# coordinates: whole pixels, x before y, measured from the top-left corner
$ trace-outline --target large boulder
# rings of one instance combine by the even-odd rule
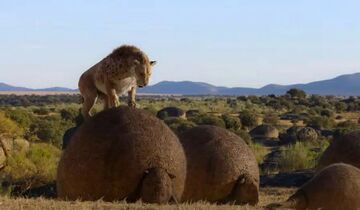
[[[297,126],[293,126],[286,130],[286,133],[282,133],[279,138],[281,143],[286,144],[291,143],[311,141],[316,141],[318,138],[318,134],[316,130],[310,127],[303,127]]]
[[[256,139],[274,139],[279,137],[279,133],[277,129],[273,126],[264,124],[262,125],[260,125],[251,130],[250,133],[251,136]]]
[[[180,139],[185,151],[188,163],[186,184],[183,196],[183,201],[196,201],[205,200],[211,202],[234,202],[237,204],[244,204],[248,203],[253,205],[258,202],[259,190],[259,171],[257,162],[253,153],[247,144],[237,135],[222,128],[208,125],[203,125],[191,129],[183,133],[180,137]]]
[[[360,170],[353,166],[346,164],[339,163],[328,166],[313,177],[310,181],[305,184],[293,195],[286,202],[278,204],[273,204],[268,207],[271,209],[284,209],[284,208],[288,209],[307,210],[305,209],[314,210],[320,209],[325,210],[347,210],[360,209],[360,201],[359,197],[360,191]]]
[[[316,141],[318,137],[318,134],[315,129],[314,129],[310,127],[305,127],[301,129],[300,129],[297,134],[297,137],[298,141],[304,141],[302,142],[309,141]]]
[[[75,126],[77,127],[68,128],[70,129],[66,130],[63,136],[62,149],[62,150],[66,149],[67,145],[69,144],[72,137],[76,132],[76,130],[77,130],[79,126]]]
[[[320,157],[317,168],[320,169],[334,163],[338,163],[341,162],[345,163],[350,164],[359,168],[360,168],[360,130],[358,130],[349,133],[339,138],[335,138],[330,145],[325,151],[321,157]]]
[[[58,167],[57,180],[57,189],[59,198],[71,200],[93,200],[102,199],[106,201],[113,201],[127,199],[132,202],[142,198],[142,202],[157,203],[165,203],[171,200],[181,200],[186,174],[186,158],[180,142],[174,133],[160,120],[143,110],[121,107],[101,112],[82,124],[76,131],[62,156]]]

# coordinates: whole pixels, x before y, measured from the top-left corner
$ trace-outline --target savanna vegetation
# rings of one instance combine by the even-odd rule
[[[197,125],[213,125],[225,128],[240,136],[253,150],[255,154],[263,175],[314,168],[319,157],[333,139],[345,134],[360,127],[360,97],[344,97],[308,95],[303,90],[291,89],[285,95],[249,96],[140,96],[137,101],[138,107],[144,109],[156,116],[161,109],[168,107],[175,107],[183,111],[186,115],[174,116],[169,113],[162,113],[161,117],[175,133],[179,134]],[[56,169],[58,161],[61,155],[62,139],[66,130],[80,124],[82,119],[78,112],[81,107],[79,95],[71,94],[67,95],[48,95],[44,96],[34,95],[25,96],[13,95],[0,95],[0,137],[3,150],[0,160],[2,167],[0,172],[1,190],[2,195],[11,195],[20,194],[31,188],[54,182],[56,178]],[[259,125],[266,125],[261,131],[255,134],[251,131]],[[101,110],[101,106],[97,105],[93,111]],[[20,205],[26,205],[24,200],[19,200]],[[120,100],[125,104],[126,99]],[[6,203],[7,199],[0,202]]]

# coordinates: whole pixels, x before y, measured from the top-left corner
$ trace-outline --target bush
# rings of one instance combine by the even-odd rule
[[[225,124],[226,129],[233,130],[231,131],[236,131],[241,128],[241,123],[239,118],[238,117],[234,117],[229,115],[222,115],[222,118]]]
[[[346,134],[359,128],[360,127],[359,124],[356,123],[350,120],[345,120],[347,121],[340,122],[338,123],[334,132],[334,137],[338,138]]]
[[[317,160],[326,148],[329,145],[327,141],[322,141],[315,146],[320,147],[318,151],[314,150],[312,145],[307,143],[299,142],[295,144],[290,145],[282,149],[280,159],[278,160],[279,168],[280,171],[292,171],[296,170],[307,169],[315,167],[316,163]]]
[[[45,142],[52,143],[53,145],[60,146],[62,141],[62,137],[65,131],[69,128],[73,126],[73,123],[68,121],[64,121],[55,116],[54,117],[50,117],[38,119],[30,126],[30,135],[34,136],[38,139]]]
[[[286,92],[286,93],[290,95],[292,99],[293,98],[306,98],[306,93],[302,90],[294,88],[291,89]]]
[[[216,116],[208,114],[204,114],[197,116],[191,119],[191,121],[192,121],[199,125],[212,125],[224,128],[226,127],[225,124],[225,122],[220,118]]]
[[[312,127],[316,129],[330,129],[334,127],[335,123],[334,119],[328,117],[320,116],[316,116],[312,117],[306,122],[307,126]]]
[[[143,109],[154,116],[156,116],[158,111],[157,109],[152,106],[148,106],[150,107],[146,107]]]
[[[254,127],[258,125],[258,120],[256,114],[251,112],[247,110],[240,113],[240,117],[241,123],[242,125],[247,127],[250,128]]]
[[[50,113],[49,110],[44,107],[42,107],[40,108],[34,109],[34,111],[32,111],[36,114],[41,115],[48,115]]]
[[[334,112],[328,109],[324,109],[320,111],[320,115],[322,116],[329,117],[330,118],[334,116],[336,114]]]
[[[235,133],[240,137],[249,145],[252,143],[252,139],[251,136],[247,131],[239,129],[239,131],[238,129]]]
[[[334,106],[335,106],[336,113],[337,112],[339,113],[345,111],[347,109],[347,105],[343,102],[336,102]]]
[[[279,123],[279,119],[280,120],[278,115],[274,113],[269,113],[265,114],[265,115],[263,119],[263,123],[273,125],[277,125]]]
[[[8,109],[4,110],[7,117],[11,119],[17,123],[20,126],[24,129],[29,127],[32,122],[33,118],[32,114],[27,111],[27,110],[19,108],[14,108],[16,109]]]
[[[250,147],[254,153],[257,161],[259,163],[257,164],[262,164],[264,160],[264,158],[268,153],[268,149],[260,144],[252,143],[248,145],[250,146]]]
[[[186,131],[187,130],[192,128],[196,126],[196,124],[190,121],[184,119],[178,118],[174,118],[170,119],[165,119],[165,121],[164,121],[176,134],[180,134]]]
[[[7,117],[6,117],[4,113],[0,112],[0,135],[2,135],[10,137],[19,137],[23,135],[24,134],[24,130],[18,126],[18,124],[12,120]]]
[[[353,129],[353,130],[357,128],[359,125],[356,123],[350,120],[345,120],[347,121],[339,122],[336,127],[339,128],[346,128]]]
[[[72,121],[70,122],[75,122],[77,117],[78,117],[79,113],[80,113],[78,109],[74,108],[65,108],[60,110],[60,115],[63,120]]]
[[[27,152],[15,152],[11,153],[8,159],[8,163],[3,172],[3,179],[11,183],[22,181],[29,185],[35,185],[41,183],[46,183],[55,180],[56,176],[56,171],[58,162],[60,158],[61,151],[55,147],[49,144],[39,143],[41,144],[32,144]]]
[[[51,181],[55,180],[57,167],[58,162],[60,158],[61,151],[57,148],[49,144],[41,143],[37,144],[33,144],[31,145],[29,150],[27,153],[27,158],[32,162],[33,162],[36,168],[36,173],[37,177],[38,177],[45,181]]]

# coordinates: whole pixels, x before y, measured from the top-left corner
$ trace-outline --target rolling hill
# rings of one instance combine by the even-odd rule
[[[191,95],[255,95],[284,94],[288,90],[292,88],[299,88],[310,94],[328,95],[347,96],[360,96],[360,73],[356,73],[352,74],[342,75],[332,79],[318,81],[305,84],[282,85],[270,84],[260,88],[235,87],[231,88],[219,86],[215,86],[204,82],[180,81],[179,82],[173,81],[163,81],[151,86],[145,87],[138,90],[139,93],[155,94],[168,94]],[[71,92],[77,91],[78,90],[62,87],[55,87],[40,89],[34,89],[23,87],[12,86],[4,83],[0,83],[0,91],[26,91]]]
[[[10,85],[5,83],[0,83],[0,91],[15,91],[13,92],[20,91],[39,91],[56,92],[71,92],[76,91],[78,90],[68,88],[60,87],[54,87],[39,89],[35,89],[23,87],[19,87]]]
[[[299,88],[310,94],[328,95],[351,96],[360,96],[360,73],[356,73],[354,74],[342,75],[332,79],[313,82],[305,84],[281,85],[272,84],[259,88],[253,88],[237,87],[231,88],[215,86],[207,83],[186,81],[177,82],[165,81],[139,90],[140,93],[174,94],[193,95],[257,95],[280,94],[284,94],[288,90],[292,88]]]

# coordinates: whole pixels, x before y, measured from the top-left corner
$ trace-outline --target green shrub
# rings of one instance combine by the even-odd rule
[[[348,108],[347,107],[346,103],[342,102],[336,102],[334,106],[335,106],[336,113],[337,112],[339,113],[344,111]]]
[[[309,117],[311,118],[306,121],[307,126],[312,127],[318,129],[330,129],[334,127],[335,123],[334,119],[332,118],[327,117],[323,116],[312,116],[314,117]]]
[[[235,117],[230,115],[224,114],[226,115],[222,115],[222,118],[225,124],[226,129],[233,130],[231,131],[236,131],[241,128],[241,123],[239,118],[237,117]]]
[[[317,157],[317,153],[311,150],[311,149],[307,144],[298,142],[294,144],[286,147],[282,149],[280,159],[278,160],[278,164],[280,171],[290,171],[304,169],[312,168],[315,166]]]
[[[23,135],[24,134],[24,130],[18,126],[18,124],[12,120],[7,117],[6,117],[4,113],[0,112],[0,135],[2,135],[12,137],[18,137]]]
[[[265,114],[265,115],[263,119],[263,123],[272,125],[276,125],[278,124],[280,119],[278,115],[275,113],[269,113]]]
[[[258,119],[256,114],[252,112],[248,111],[250,110],[246,110],[241,113],[240,112],[240,116],[241,124],[246,127],[250,128],[254,127],[258,125]]]
[[[43,143],[39,143],[37,144],[33,144],[31,145],[29,150],[27,153],[27,158],[32,162],[33,162],[36,167],[36,175],[43,180],[50,181],[51,181],[55,180],[57,165],[60,158],[61,151],[57,148],[49,144]]]
[[[44,107],[42,107],[40,108],[35,109],[32,111],[36,114],[41,115],[48,115],[50,113],[49,110]]]
[[[69,107],[70,108],[65,108],[60,110],[60,115],[63,120],[71,121],[72,122],[76,122],[76,118],[77,118],[79,114],[79,110],[75,108]]]
[[[196,124],[190,121],[180,118],[173,118],[169,119],[165,119],[164,121],[176,134],[180,134],[186,131],[187,130],[192,128],[196,126]]]
[[[143,109],[154,116],[156,116],[158,111],[157,109],[152,106],[147,106],[149,107],[146,107]]]
[[[246,131],[241,129],[240,129],[235,132],[239,137],[241,137],[249,146],[252,142],[252,139],[250,134]]]
[[[225,124],[225,123],[222,118],[213,115],[207,114],[202,114],[193,118],[190,120],[199,125],[212,125],[224,128],[226,127]]]
[[[269,152],[267,148],[260,144],[254,143],[252,143],[248,145],[250,146],[250,147],[254,153],[257,161],[259,163],[257,164],[262,164],[264,160],[264,158],[268,153]]]
[[[335,114],[332,110],[328,109],[324,109],[320,111],[320,115],[322,116],[329,117],[329,118],[334,117]]]
[[[288,89],[287,94],[288,94],[293,98],[306,98],[306,94],[303,90],[294,88],[293,88],[289,90]]]
[[[62,120],[55,116],[51,116],[53,117],[50,117],[38,119],[30,126],[30,135],[33,135],[35,138],[35,140],[38,139],[44,142],[52,143],[53,145],[60,146],[62,141],[62,137],[65,131],[69,128],[73,126],[72,122]]]
[[[32,114],[28,111],[24,109],[20,108],[16,108],[14,109],[8,109],[4,110],[7,117],[11,119],[24,129],[28,128],[32,122],[33,118]]]
[[[11,153],[8,158],[7,165],[4,170],[2,175],[5,180],[12,183],[20,181],[33,182],[37,182],[31,184],[35,184],[41,182],[46,183],[55,180],[56,174],[56,170],[58,162],[60,157],[61,151],[55,147],[49,144],[41,143],[39,144],[32,144],[27,152],[17,152]]]
[[[360,127],[359,124],[354,122],[350,120],[345,120],[347,121],[340,122],[338,123],[334,132],[334,137],[338,138],[342,136],[359,128]]]

